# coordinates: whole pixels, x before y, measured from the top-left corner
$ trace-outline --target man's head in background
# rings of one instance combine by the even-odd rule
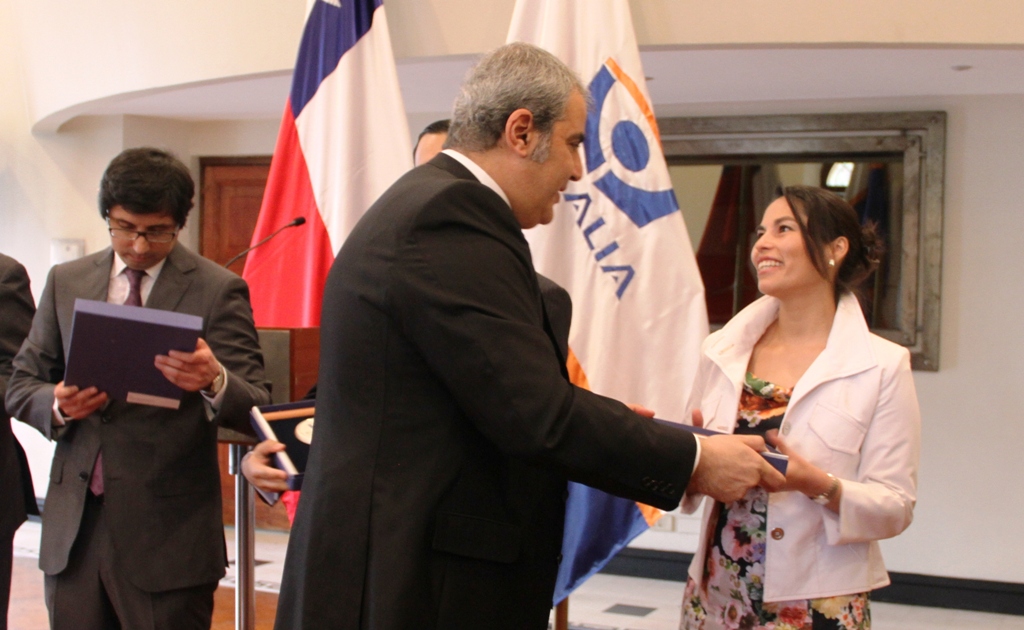
[[[413,151],[414,162],[414,166],[418,166],[427,162],[439,153],[442,149],[443,145],[447,138],[450,125],[450,119],[442,119],[427,125],[419,135]]]

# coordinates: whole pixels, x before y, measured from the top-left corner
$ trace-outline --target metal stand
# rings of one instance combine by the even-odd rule
[[[235,476],[235,547],[236,569],[235,606],[235,630],[255,630],[254,565],[254,540],[255,518],[254,490],[241,473],[241,460],[251,447],[241,444],[229,444],[229,472]]]

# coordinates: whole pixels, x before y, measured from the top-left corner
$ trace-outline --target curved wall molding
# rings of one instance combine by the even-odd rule
[[[22,57],[33,132],[56,132],[66,121],[81,115],[139,113],[126,106],[143,104],[144,115],[166,115],[177,118],[235,119],[279,114],[288,81],[306,12],[306,3],[299,0],[179,0],[173,3],[152,3],[129,0],[96,0],[86,3],[68,3],[61,0],[16,0],[12,3],[18,30],[14,53]],[[639,43],[646,51],[749,51],[753,49],[805,49],[807,59],[815,57],[814,48],[975,49],[1024,48],[1024,2],[1008,0],[860,0],[854,12],[844,3],[822,3],[818,0],[733,0],[727,3],[709,3],[702,0],[630,0]],[[386,0],[392,44],[400,67],[462,62],[503,43],[515,0]],[[214,101],[189,112],[188,99],[215,93]],[[411,112],[419,99],[405,95]]]
[[[58,132],[63,124],[79,116],[135,114],[182,120],[233,120],[264,119],[282,111],[290,89],[292,70],[288,69],[145,89],[111,95],[72,105],[51,113],[34,123],[32,130],[38,133]]]

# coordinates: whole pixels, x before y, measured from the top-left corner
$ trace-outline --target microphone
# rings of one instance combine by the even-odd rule
[[[301,216],[294,219],[288,223],[282,226],[269,235],[253,245],[245,249],[230,259],[223,267],[227,268],[251,251],[267,242],[286,229],[300,226],[306,223],[306,218]]]

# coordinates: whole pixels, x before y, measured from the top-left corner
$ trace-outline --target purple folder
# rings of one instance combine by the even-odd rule
[[[178,409],[184,391],[168,380],[154,365],[156,355],[167,355],[169,350],[194,351],[204,323],[201,317],[157,309],[111,304],[99,301],[76,299],[69,350],[64,378],[65,385],[83,388],[94,386],[114,400]]]

